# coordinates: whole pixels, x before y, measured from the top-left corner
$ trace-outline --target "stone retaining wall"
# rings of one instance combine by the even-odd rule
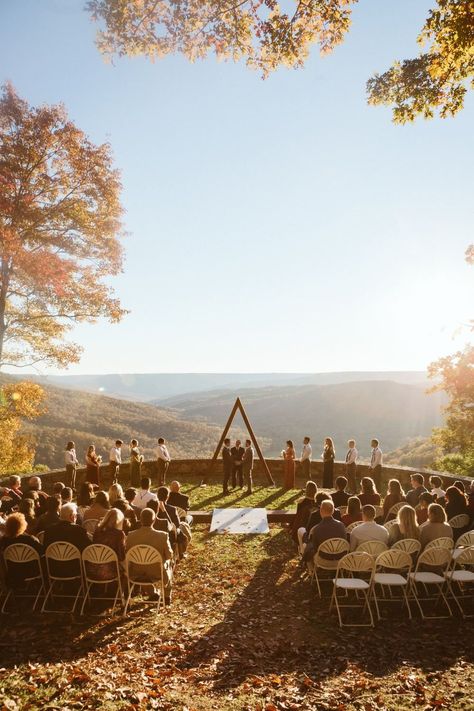
[[[168,472],[167,482],[177,479],[183,483],[190,479],[206,479],[211,459],[176,459],[171,462]],[[415,472],[422,471],[426,479],[432,474],[438,474],[442,479],[445,487],[450,485],[457,479],[462,479],[468,488],[472,480],[468,477],[460,477],[448,473],[401,467],[385,466],[382,471],[382,495],[386,490],[386,485],[389,479],[394,478],[398,479],[405,488],[409,485],[410,475]],[[54,482],[61,481],[67,483],[65,470],[55,470],[38,475],[42,478],[44,491],[50,491]],[[267,463],[277,486],[283,481],[283,459],[267,459]],[[154,485],[157,479],[156,468],[156,463],[152,461],[145,461],[142,466],[142,474],[151,477]],[[311,465],[312,478],[322,486],[323,462],[313,461]],[[109,465],[105,464],[101,466],[100,476],[101,488],[107,489],[110,483]],[[259,460],[256,460],[254,471],[254,481],[258,484],[267,482]],[[217,460],[212,475],[209,479],[209,483],[222,481],[222,460]],[[120,466],[120,482],[126,485],[129,481],[129,463],[127,462]],[[368,465],[360,464],[357,470],[357,480],[370,474]],[[78,468],[77,473],[76,487],[85,480],[86,468]],[[344,462],[335,462],[334,477],[344,473]],[[304,482],[297,464],[296,474],[298,486],[302,486]],[[24,476],[25,484],[28,477]]]

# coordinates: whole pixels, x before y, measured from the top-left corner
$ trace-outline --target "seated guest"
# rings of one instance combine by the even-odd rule
[[[126,540],[126,550],[129,551],[134,545],[149,545],[156,549],[160,554],[163,561],[165,596],[165,604],[171,604],[171,596],[172,570],[171,565],[173,554],[167,534],[162,531],[158,531],[153,528],[155,518],[155,514],[150,508],[145,508],[141,511],[140,518],[141,527],[129,533]],[[160,578],[160,567],[156,565],[151,565],[147,568],[141,567],[135,569],[131,565],[131,572],[133,576],[139,575],[142,576],[145,584],[147,580]],[[158,596],[158,590],[155,589],[154,596]]]
[[[310,532],[308,543],[303,552],[303,560],[310,561],[322,543],[331,538],[340,538],[346,540],[346,530],[344,524],[333,517],[334,510],[334,503],[329,499],[322,501],[320,508],[320,523],[313,527]],[[321,557],[329,559],[337,559],[343,556],[336,556],[329,554],[321,554]]]
[[[416,473],[411,475],[410,480],[412,488],[407,492],[406,496],[406,500],[409,505],[416,509],[420,497],[422,493],[428,492],[424,485],[424,477],[421,473]]]
[[[306,531],[305,527],[313,508],[315,507],[315,497],[317,493],[317,484],[311,480],[306,482],[305,493],[305,497],[298,502],[295,515],[292,522],[291,529],[291,534],[294,541],[298,544],[298,531],[302,526]]]
[[[67,503],[71,503],[73,500],[73,491],[71,487],[63,487],[61,491],[61,502],[63,505]]]
[[[51,494],[59,499],[61,499],[62,490],[65,488],[65,484],[62,482],[55,482],[53,485],[53,494]]]
[[[118,483],[114,483],[109,487],[109,491],[108,491],[110,506],[113,507],[116,501],[121,500],[125,500],[124,494],[122,486]]]
[[[471,521],[472,520],[474,519],[474,479],[472,482],[471,480],[470,488],[468,496],[468,513],[471,517]]]
[[[390,527],[389,534],[388,545],[391,546],[400,540],[407,539],[420,539],[420,530],[416,518],[416,512],[410,505],[405,505],[400,508],[397,514],[397,522]]]
[[[140,487],[135,498],[133,502],[133,506],[135,506],[141,510],[147,507],[149,502],[153,500],[157,501],[158,500],[156,495],[150,491],[151,485],[151,479],[148,477],[142,477],[141,480]]]
[[[423,549],[427,544],[436,539],[442,537],[448,537],[453,538],[453,531],[447,522],[446,512],[440,504],[432,503],[428,508],[428,521],[421,526],[420,527],[420,541]]]
[[[9,476],[9,486],[4,489],[1,499],[0,511],[6,513],[10,513],[13,508],[18,506],[19,502],[23,497],[23,493],[21,490],[21,478],[16,475]]]
[[[381,499],[380,494],[377,492],[373,478],[367,477],[363,477],[361,481],[361,492],[358,496],[360,500],[362,506],[369,505],[376,506],[380,505]]]
[[[124,516],[123,529],[126,535],[131,530],[136,527],[138,518],[137,516],[136,509],[130,505],[130,504],[125,497],[121,484],[115,483],[109,489],[109,500],[112,507],[122,512]]]
[[[169,505],[168,501],[169,491],[166,486],[159,487],[157,492],[158,502],[158,511],[157,516],[158,520],[168,520],[168,522],[175,526],[176,532],[176,538],[180,555],[182,557],[186,550],[187,546],[191,539],[191,532],[186,522],[180,522],[176,509],[174,506]]]
[[[455,486],[449,486],[446,491],[446,504],[445,508],[448,521],[455,516],[462,514],[468,514],[468,508],[465,494],[461,492],[459,488]]]
[[[332,501],[331,497],[327,493],[319,492],[315,498],[315,504],[316,508],[310,514],[308,520],[306,524],[306,529],[307,535],[313,527],[321,522],[320,507],[323,501]],[[332,515],[334,519],[341,521],[340,510],[335,509]]]
[[[420,495],[418,504],[415,510],[418,525],[421,525],[427,521],[428,517],[428,509],[429,505],[435,501],[435,496],[429,492],[425,492]]]
[[[45,512],[45,503],[48,497],[48,495],[42,489],[42,482],[40,477],[36,476],[32,476],[28,481],[28,485],[26,490],[24,496],[27,496],[31,492],[35,492],[37,495],[36,504],[35,502],[36,515],[40,515]]]
[[[117,555],[119,562],[125,561],[125,545],[126,537],[123,530],[124,516],[122,512],[116,508],[111,508],[97,526],[93,535],[93,543],[105,545],[111,548]],[[116,576],[116,570],[113,564],[101,567],[97,569],[101,579],[107,579]]]
[[[346,527],[353,523],[357,522],[362,520],[361,504],[360,500],[358,496],[351,496],[348,501],[347,507],[347,512],[341,518],[342,522]]]
[[[173,481],[170,485],[170,493],[168,499],[168,503],[173,506],[182,508],[186,513],[186,517],[185,519],[188,525],[192,525],[193,518],[188,513],[190,507],[189,500],[189,496],[182,494],[180,490],[182,485],[177,481]]]
[[[336,491],[331,494],[331,495],[335,508],[338,508],[342,506],[347,506],[347,503],[350,496],[345,490],[348,484],[348,479],[344,476],[338,476],[335,481]]]
[[[134,511],[138,519],[140,515],[141,509],[138,507],[134,506],[133,502],[137,495],[137,489],[133,487],[129,487],[124,491],[124,496],[126,500]]]
[[[5,522],[5,531],[0,540],[0,551],[5,551],[10,545],[21,543],[30,546],[41,556],[43,555],[43,547],[35,537],[26,533],[27,527],[27,523],[25,517],[22,513],[16,512],[9,515]],[[21,585],[28,577],[32,577],[38,575],[38,566],[33,562],[19,566],[13,564],[7,566],[7,584],[14,586]]]
[[[25,498],[21,499],[18,505],[18,511],[23,514],[26,521],[27,526],[26,533],[30,536],[34,531],[36,523],[35,506],[35,500],[31,498]],[[32,493],[28,494],[32,496]]]
[[[464,496],[466,493],[465,486],[463,482],[460,480],[456,480],[453,485],[454,486],[459,489],[459,490]]]
[[[351,551],[355,551],[362,542],[375,540],[388,544],[388,532],[385,527],[376,523],[374,519],[376,512],[373,505],[364,505],[362,508],[362,523],[354,528],[350,534],[350,545]]]
[[[391,479],[388,483],[387,495],[386,496],[383,503],[383,520],[386,521],[395,518],[394,513],[389,516],[389,512],[392,506],[405,501],[405,495],[400,483],[397,479]]]
[[[106,492],[101,491],[97,491],[95,495],[94,500],[90,507],[84,511],[83,517],[83,521],[90,520],[101,520],[106,514],[110,507],[108,496]]]
[[[45,530],[43,543],[46,552],[49,545],[57,542],[64,541],[74,545],[81,553],[91,542],[84,528],[76,524],[77,512],[76,505],[72,503],[67,503],[62,506],[60,510],[60,521],[54,525]],[[76,577],[81,574],[81,568],[80,561],[76,560],[63,562],[51,561],[50,565],[53,571],[53,574],[65,577]]]
[[[46,512],[36,519],[34,531],[37,534],[46,530],[60,521],[59,514],[60,507],[61,505],[59,499],[54,496],[50,496],[46,502]]]
[[[90,482],[86,481],[81,484],[81,485],[77,499],[78,513],[82,518],[85,512],[92,504],[94,500],[94,487]]]
[[[442,481],[440,477],[436,475],[432,475],[429,479],[429,483],[431,487],[431,494],[436,497],[436,503],[440,503],[444,505],[445,494],[445,490],[442,489]]]

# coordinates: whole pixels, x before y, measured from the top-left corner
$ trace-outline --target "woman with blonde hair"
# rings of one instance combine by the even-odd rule
[[[124,494],[122,486],[118,483],[113,483],[109,488],[109,500],[110,506],[114,506],[118,500],[125,500]]]
[[[335,449],[333,441],[331,437],[325,437],[324,446],[322,455],[323,463],[323,488],[333,488],[334,484],[334,471]]]
[[[397,522],[390,527],[388,545],[390,546],[400,540],[407,539],[420,539],[420,530],[416,518],[416,513],[414,508],[407,504],[400,508],[397,515]]]

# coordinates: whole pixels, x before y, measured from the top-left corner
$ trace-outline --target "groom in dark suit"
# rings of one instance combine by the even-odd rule
[[[235,446],[231,448],[232,464],[232,487],[235,488],[237,484],[237,477],[238,479],[240,488],[243,488],[243,471],[242,467],[243,463],[243,458],[245,453],[245,449],[241,445],[241,440],[236,440]]]

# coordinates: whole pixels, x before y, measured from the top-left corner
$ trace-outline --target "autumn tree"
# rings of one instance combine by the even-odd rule
[[[61,367],[79,360],[80,347],[63,339],[75,322],[93,322],[101,316],[116,322],[125,314],[104,279],[119,272],[122,264],[120,185],[118,172],[114,169],[109,144],[94,145],[68,117],[63,106],[32,107],[18,96],[11,85],[5,85],[0,96],[0,365],[21,366],[42,362]]]
[[[304,64],[313,45],[318,44],[322,53],[329,52],[342,41],[350,26],[352,5],[358,0],[290,0],[284,4],[271,0],[89,0],[86,6],[100,26],[97,42],[99,49],[107,56],[144,55],[154,59],[179,51],[191,60],[203,58],[212,52],[220,58],[246,61],[249,66],[261,70],[264,77],[280,66],[298,68]],[[474,85],[474,0],[437,0],[437,5],[430,13],[417,39],[423,50],[417,58],[398,61],[389,70],[368,80],[368,103],[393,105],[393,121],[400,123],[410,122],[420,115],[430,119],[437,111],[443,117],[453,115],[462,108],[467,88]]]
[[[20,433],[23,419],[30,420],[35,418],[41,414],[44,392],[40,386],[31,382],[7,384],[0,388],[0,475],[30,471],[33,463],[34,453],[34,442],[27,436]]]

